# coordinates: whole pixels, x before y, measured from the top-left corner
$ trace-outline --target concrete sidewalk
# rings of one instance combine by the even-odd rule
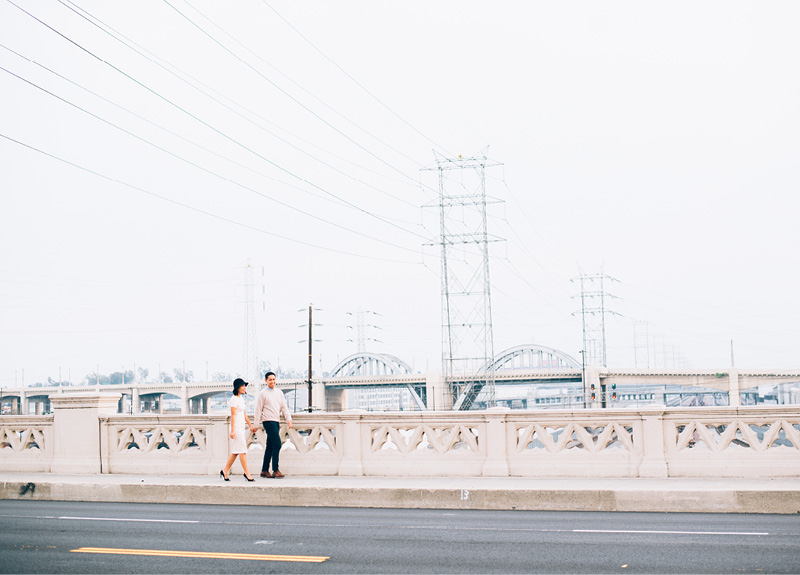
[[[511,477],[425,478],[348,477],[340,476],[292,476],[281,479],[263,479],[257,476],[255,482],[248,483],[240,472],[225,483],[219,476],[90,475],[71,475],[0,471],[0,499],[157,503],[182,503],[293,506],[404,508],[594,511],[778,513],[787,514],[800,513],[800,478],[760,479],[712,479],[690,478],[651,479],[582,479],[568,478],[538,479]]]

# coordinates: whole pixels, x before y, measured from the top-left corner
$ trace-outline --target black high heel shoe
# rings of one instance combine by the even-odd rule
[[[243,474],[243,475],[247,481],[251,482],[255,481],[254,478],[248,478],[247,475]]]
[[[225,480],[223,481],[228,481],[231,480],[227,477],[225,475],[221,469],[220,472],[220,476]]]

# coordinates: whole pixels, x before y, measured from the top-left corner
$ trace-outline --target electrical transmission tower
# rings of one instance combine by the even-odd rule
[[[256,308],[259,303],[262,311],[266,308],[264,300],[265,288],[263,283],[264,267],[254,267],[248,261],[245,267],[239,268],[243,273],[243,283],[239,285],[243,290],[242,300],[244,304],[244,324],[242,369],[241,377],[257,384],[257,388],[263,380],[263,374],[259,373],[258,349],[256,317]],[[255,274],[259,274],[258,279]]]
[[[614,278],[603,273],[591,275],[581,273],[578,277],[571,279],[580,283],[581,314],[583,327],[583,365],[607,367],[606,323],[605,318],[607,314],[619,315],[607,308],[606,299],[617,297],[606,292],[604,284],[605,280],[618,281]]]
[[[502,240],[488,234],[487,223],[485,169],[502,164],[488,160],[484,153],[471,157],[445,158],[436,154],[436,167],[425,168],[430,171],[437,170],[439,180],[439,199],[435,206],[439,208],[440,234],[438,240],[427,245],[439,245],[441,250],[442,346],[442,375],[454,409],[466,410],[472,406],[479,393],[483,391],[488,406],[495,406],[494,360],[489,263],[489,242]]]
[[[649,324],[645,321],[634,321],[633,325],[634,357],[634,367],[650,369],[650,343]]]
[[[354,341],[357,345],[357,353],[360,354],[366,352],[366,341],[372,341],[378,343],[382,343],[379,339],[366,336],[366,328],[370,327],[376,329],[380,329],[380,327],[376,325],[366,323],[366,314],[380,316],[377,312],[365,310],[359,307],[356,313],[346,312],[346,315],[355,316],[356,320],[355,330],[356,330],[355,340],[349,338],[348,341],[352,342]],[[355,327],[349,324],[347,328],[352,329]]]

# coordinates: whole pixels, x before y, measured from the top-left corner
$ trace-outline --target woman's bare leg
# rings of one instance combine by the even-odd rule
[[[237,456],[237,454],[231,454],[227,460],[224,467],[222,471],[223,471],[224,475],[227,477],[232,466]]]
[[[252,477],[251,476],[248,469],[247,458],[247,453],[238,454],[240,455],[240,462],[244,471],[245,476],[250,477]]]

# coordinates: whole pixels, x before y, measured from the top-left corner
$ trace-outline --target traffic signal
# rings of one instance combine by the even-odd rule
[[[612,400],[616,400],[617,398],[616,387],[616,383],[612,383],[611,385],[612,393]]]
[[[590,386],[591,394],[591,399],[594,400],[596,399],[595,386],[595,385],[593,382]]]

